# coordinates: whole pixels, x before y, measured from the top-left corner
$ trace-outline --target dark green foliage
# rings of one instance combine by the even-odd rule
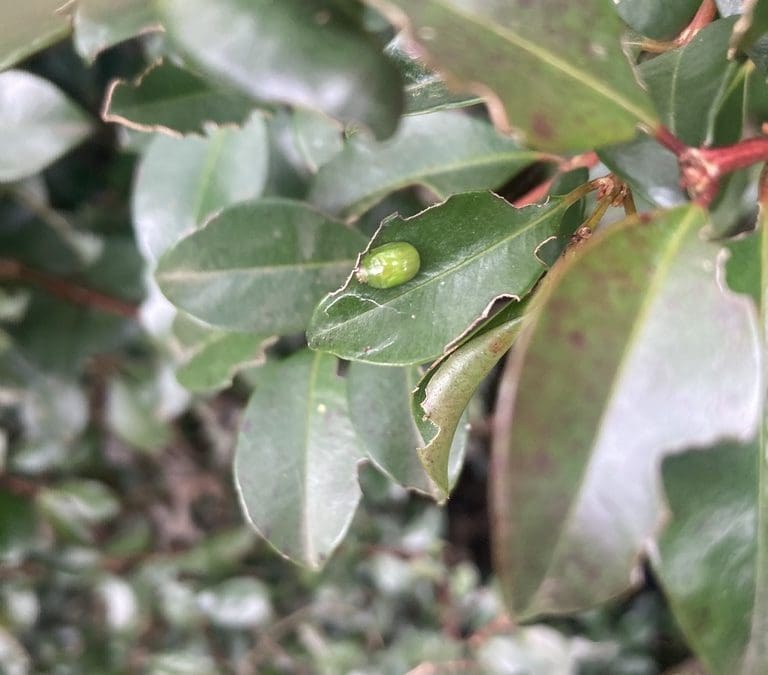
[[[29,0],[0,7],[0,672],[15,675],[264,673],[268,675],[447,673],[558,675],[692,675],[702,663],[712,675],[765,675],[768,671],[768,504],[765,417],[767,215],[757,209],[758,176],[768,143],[758,135],[768,111],[766,2],[627,0],[79,0],[75,3]]]

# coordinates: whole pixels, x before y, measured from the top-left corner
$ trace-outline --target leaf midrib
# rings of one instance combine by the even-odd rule
[[[278,265],[224,268],[205,270],[181,270],[170,272],[158,272],[156,276],[157,282],[164,281],[178,282],[191,281],[218,276],[237,275],[245,275],[256,276],[279,273],[285,273],[294,270],[299,271],[335,267],[349,267],[354,264],[354,258],[340,260],[326,261],[319,261],[307,263],[290,263]]]
[[[467,266],[539,225],[558,211],[570,205],[563,200],[552,199],[549,203],[536,208],[546,209],[545,213],[521,229],[515,231],[491,246],[483,249],[478,253],[463,259],[460,263],[441,272],[436,273],[423,282],[406,290],[384,303],[376,302],[374,307],[358,312],[352,317],[344,321],[335,323],[324,330],[313,331],[315,336],[327,335],[359,320],[371,312],[383,309],[392,309],[390,305],[429,284],[449,275],[453,274]],[[331,294],[334,301],[344,296]],[[325,312],[325,308],[321,305],[317,310]],[[368,298],[361,301],[369,303]],[[545,271],[542,265],[542,273]],[[535,260],[532,253],[531,257]]]
[[[309,456],[310,438],[312,434],[313,409],[315,405],[316,395],[316,388],[319,366],[322,356],[321,352],[313,355],[308,379],[306,415],[306,421],[303,450],[303,490],[301,528],[301,535],[304,542],[304,548],[307,559],[313,567],[317,564],[317,555],[309,529],[309,514],[311,510],[309,506],[309,481],[310,477],[309,464]]]
[[[536,58],[617,105],[634,116],[640,121],[652,126],[656,125],[656,120],[646,112],[627,99],[621,94],[588,74],[574,67],[566,61],[550,52],[546,51],[503,26],[485,21],[482,17],[462,10],[452,5],[448,5],[444,0],[431,0],[432,4],[440,7],[447,13],[453,13],[465,20],[475,24],[487,30],[521,50]]]
[[[582,473],[582,479],[588,475],[595,456],[594,449],[603,429],[608,413],[613,408],[614,400],[619,390],[639,338],[651,309],[658,297],[660,288],[668,276],[674,259],[687,235],[692,224],[696,221],[698,214],[696,209],[689,207],[689,211],[681,221],[677,231],[668,241],[666,250],[659,261],[648,285],[646,294],[640,305],[627,336],[626,347],[621,356],[604,403],[600,418],[595,427],[595,432],[590,447],[589,458]],[[560,551],[566,546],[563,534],[571,529],[580,501],[579,497],[584,480],[580,480],[574,492],[575,496],[565,517],[547,569],[541,580],[549,578],[554,565],[561,557]],[[529,604],[534,603],[541,587],[540,582]]]

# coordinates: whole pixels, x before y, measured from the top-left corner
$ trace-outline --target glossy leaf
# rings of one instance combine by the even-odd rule
[[[545,270],[545,266],[536,256],[536,248],[556,233],[568,203],[554,198],[544,205],[516,209],[492,193],[465,193],[408,219],[392,218],[386,221],[371,243],[372,248],[391,241],[407,241],[418,250],[421,260],[420,273],[404,285],[388,289],[374,289],[350,277],[343,287],[323,300],[314,313],[308,332],[309,343],[312,348],[333,353],[343,358],[393,365],[404,365],[429,361],[441,356],[446,348],[498,299],[525,296]]]
[[[394,368],[354,362],[349,367],[346,377],[350,416],[361,446],[365,448],[368,456],[379,469],[400,485],[428,493],[433,489],[415,451],[424,443],[411,410],[410,396],[420,377],[419,370],[414,367]]]
[[[132,197],[133,219],[139,245],[145,257],[153,261],[185,234],[195,229],[214,213],[235,203],[259,197],[266,183],[268,166],[268,143],[264,118],[257,114],[241,129],[221,128],[202,138],[192,137],[180,139],[158,136],[152,141],[138,169]]]
[[[727,443],[708,450],[699,450],[666,459],[663,465],[664,487],[670,510],[669,522],[659,540],[659,555],[654,560],[654,565],[677,621],[698,656],[712,675],[740,674],[750,632],[756,581],[757,490],[758,448],[756,442],[743,445]]]
[[[180,352],[180,364],[175,374],[180,384],[191,391],[209,391],[223,388],[231,384],[234,375],[241,369],[262,364],[265,359],[264,349],[272,341],[268,337],[251,333],[232,332],[213,328],[180,313],[174,321],[173,332]]]
[[[84,59],[92,62],[100,52],[119,43],[142,34],[162,30],[157,0],[78,0],[73,22],[75,48]]]
[[[266,199],[229,207],[201,228],[181,240],[164,255],[157,268],[156,279],[162,291],[178,308],[211,325],[238,331],[252,331],[262,334],[284,334],[303,330],[318,300],[348,275],[357,253],[365,246],[365,238],[357,232],[297,202],[278,199]]]
[[[728,43],[735,19],[723,19],[706,26],[686,45],[660,55],[641,64],[639,70],[642,78],[647,85],[661,120],[670,131],[688,145],[699,146],[711,138],[712,128],[721,103],[721,96],[737,71],[737,65],[727,60]]]
[[[389,11],[395,21],[402,24],[409,22],[422,45],[442,68],[462,85],[486,97],[493,91],[491,110],[496,124],[503,130],[515,128],[521,131],[531,146],[554,151],[581,150],[630,139],[639,121],[654,127],[656,118],[646,94],[636,81],[631,67],[620,48],[622,25],[610,0],[592,0],[576,4],[562,0],[495,2],[491,0],[426,0],[416,3],[397,0],[389,3],[375,2],[377,6],[396,6],[400,11]]]
[[[0,159],[0,182],[14,181],[36,174],[82,141],[91,131],[91,123],[82,111],[64,96],[61,91],[48,81],[26,72],[13,70],[0,73],[0,146],[3,150]]]
[[[336,359],[325,355],[303,351],[282,362],[267,365],[260,371],[259,378],[244,415],[238,439],[235,461],[235,479],[241,502],[252,525],[282,555],[315,569],[320,568],[342,539],[356,510],[361,494],[357,479],[357,463],[364,457],[349,419],[344,381],[336,373]]]
[[[553,265],[567,247],[574,233],[585,220],[587,197],[585,196],[567,209],[562,218],[558,229],[553,238],[543,244],[537,252],[537,256],[549,267]],[[581,167],[557,176],[552,185],[546,199],[554,197],[563,197],[588,182],[589,178],[589,169]],[[514,312],[514,308],[510,307],[509,309]]]
[[[422,415],[424,420],[433,426],[435,431],[428,443],[419,449],[419,456],[428,474],[438,487],[443,498],[449,495],[451,484],[449,470],[451,454],[451,442],[472,397],[482,381],[510,348],[522,328],[522,314],[486,332],[462,345],[429,371],[419,383],[414,395],[415,414]]]
[[[710,134],[709,142],[714,146],[734,144],[741,139],[747,113],[747,93],[748,79],[754,71],[753,63],[746,61],[738,66],[732,77],[726,77],[727,85],[719,94],[715,107],[717,113]]]
[[[489,123],[456,112],[440,112],[404,119],[398,132],[388,141],[378,143],[362,138],[353,138],[341,153],[321,169],[314,180],[309,199],[321,209],[352,218],[360,215],[391,193],[410,185],[423,185],[443,199],[455,193],[498,187],[526,166],[541,158],[541,154],[523,149],[513,140],[500,136]]]
[[[386,48],[386,53],[398,66],[402,73],[405,84],[405,114],[419,114],[457,108],[461,108],[483,103],[483,98],[470,92],[461,93],[452,91],[440,75],[426,65],[404,33],[400,33]]]
[[[387,137],[394,131],[403,104],[400,77],[394,65],[386,61],[374,39],[363,31],[336,3],[325,0],[222,0],[212,3],[207,0],[169,0],[162,5],[163,16],[171,39],[214,77],[234,86],[259,101],[284,103],[318,109],[341,120],[360,122],[371,128],[378,137]],[[210,40],[211,35],[227,35],[227,40]]]
[[[670,39],[676,37],[690,21],[701,4],[701,0],[676,0],[672,3],[667,0],[614,0],[617,12],[629,26],[641,34],[654,39]]]
[[[758,471],[756,477],[758,488],[754,506],[756,513],[756,549],[754,555],[754,590],[751,594],[752,606],[748,640],[746,644],[742,675],[759,675],[768,668],[768,492],[765,487],[768,476],[768,459],[766,453],[768,442],[765,426],[768,415],[768,408],[763,400],[762,425],[758,436],[756,452]],[[730,247],[731,257],[728,262],[726,278],[731,288],[752,297],[759,312],[759,324],[763,358],[768,352],[768,333],[766,329],[766,318],[768,314],[768,288],[766,284],[766,267],[768,263],[768,213],[764,204],[760,208],[757,231],[733,242]],[[713,630],[723,631],[723,626],[714,626]],[[742,597],[740,601],[745,604],[746,599]]]
[[[131,83],[121,80],[115,81],[109,89],[102,114],[104,121],[121,124],[129,128],[147,132],[158,131],[173,136],[202,132],[206,124],[241,124],[250,115],[254,106],[250,98],[239,92],[225,88],[171,62],[165,62],[154,65],[136,80]]]
[[[7,69],[34,53],[65,37],[69,31],[69,19],[66,13],[59,11],[62,6],[61,0],[28,0],[23,2],[4,2],[0,10],[0,71]]]
[[[635,139],[627,143],[607,147],[600,150],[599,156],[606,166],[629,184],[635,195],[641,197],[650,204],[665,208],[681,205],[687,201],[687,197],[680,187],[680,177],[678,164],[674,154],[646,135],[640,133]]]
[[[719,248],[699,237],[707,217],[701,209],[688,206],[656,215],[648,224],[630,220],[595,236],[546,279],[537,299],[539,309],[521,337],[504,374],[496,412],[498,429],[494,444],[494,516],[496,524],[495,556],[508,602],[521,616],[577,610],[598,603],[629,589],[638,554],[660,523],[661,509],[656,471],[659,458],[682,448],[706,445],[727,437],[748,439],[756,429],[760,402],[759,351],[754,313],[746,300],[724,290],[718,281]],[[686,326],[686,330],[671,331],[669,326]]]

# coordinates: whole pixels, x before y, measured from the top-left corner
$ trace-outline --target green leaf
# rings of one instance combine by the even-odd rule
[[[742,10],[742,14],[734,27],[733,33],[731,41],[731,46],[734,51],[738,48],[748,49],[764,35],[768,32],[768,5],[764,2],[757,0],[744,0]]]
[[[328,218],[301,203],[278,199],[265,199],[229,207],[198,230],[181,240],[162,257],[157,268],[156,279],[162,291],[178,308],[211,325],[238,331],[253,331],[263,335],[282,334],[303,331],[316,303],[349,273],[356,255],[365,244],[365,237],[341,223]]]
[[[129,128],[145,132],[158,131],[174,136],[201,132],[207,124],[241,124],[252,112],[254,105],[250,98],[239,92],[223,87],[217,82],[211,82],[191,71],[170,62],[157,62],[132,83],[122,80],[113,81],[107,94],[102,114],[104,121],[121,124]]]
[[[79,438],[88,423],[88,402],[84,393],[77,384],[41,370],[34,363],[27,361],[16,349],[10,348],[0,353],[0,380],[6,400],[10,399],[18,406],[17,414],[23,430],[21,437],[17,442],[17,453],[12,454],[11,463],[15,470],[36,469],[36,466],[17,467],[14,460],[21,455],[33,460],[30,464],[40,464],[39,459],[67,453]],[[66,452],[58,452],[63,445]]]
[[[173,331],[177,347],[180,351],[180,363],[175,374],[180,384],[191,391],[204,392],[224,388],[230,385],[233,378],[241,369],[262,364],[265,359],[264,350],[272,340],[268,337],[250,333],[232,332],[210,327],[184,314],[178,314],[173,324]]]
[[[322,210],[355,218],[395,191],[411,185],[424,185],[442,199],[456,193],[498,187],[526,166],[541,158],[541,154],[523,149],[513,140],[500,136],[489,123],[456,112],[439,112],[404,119],[399,130],[390,140],[380,143],[357,137],[350,140],[344,150],[320,170],[313,183],[309,199]]]
[[[315,569],[321,568],[347,531],[361,495],[357,479],[357,463],[365,456],[359,447],[348,413],[345,383],[336,373],[336,358],[303,350],[286,360],[264,366],[245,412],[238,439],[235,461],[235,479],[241,502],[252,525],[282,555]]]
[[[733,76],[727,79],[727,86],[719,92],[718,100],[712,108],[717,112],[711,130],[709,143],[716,146],[733,144],[741,139],[744,127],[747,110],[747,83],[750,76],[754,71],[752,62],[746,61],[738,66]]]
[[[0,145],[3,149],[0,159],[0,183],[14,181],[36,174],[82,141],[92,130],[91,123],[82,111],[72,103],[51,82],[26,72],[14,70],[0,73]]]
[[[251,577],[232,577],[216,585],[199,592],[197,598],[201,611],[216,625],[225,629],[254,629],[268,623],[272,618],[273,612],[268,586],[259,580]]]
[[[165,365],[147,374],[140,373],[135,377],[122,376],[114,378],[109,384],[107,395],[105,415],[107,424],[112,432],[127,443],[148,453],[158,451],[172,440],[172,432],[168,422],[185,410],[189,401],[189,393],[177,383],[170,366]]]
[[[662,123],[686,144],[698,147],[711,138],[712,131],[722,100],[721,96],[728,86],[738,68],[737,64],[728,61],[726,57],[728,43],[735,19],[724,19],[713,22],[698,33],[688,44],[644,62],[639,67],[641,77],[647,85]]]
[[[687,202],[687,198],[680,186],[680,177],[677,159],[673,153],[645,134],[640,134],[630,142],[604,148],[599,151],[599,156],[609,169],[628,183],[635,194],[651,204],[666,208],[680,205]]]
[[[54,487],[47,487],[37,493],[36,497],[38,506],[43,514],[59,532],[80,542],[92,541],[91,528],[115,517],[120,512],[120,503],[111,490],[102,483],[97,481],[77,479],[64,482]]]
[[[213,76],[238,88],[258,101],[284,103],[317,109],[344,121],[354,121],[364,123],[379,137],[387,137],[395,130],[402,106],[402,93],[399,75],[394,65],[387,61],[373,38],[365,33],[338,3],[330,0],[222,0],[212,3],[207,0],[167,0],[161,7],[170,38]],[[211,39],[211,36],[226,36],[228,39]]]
[[[702,0],[676,0],[672,3],[668,0],[614,0],[617,12],[626,23],[637,32],[654,39],[669,39],[675,37],[683,30],[693,17]]]
[[[428,67],[404,34],[400,33],[387,46],[385,52],[399,67],[405,83],[405,114],[412,115],[471,106],[483,103],[483,98],[470,92],[461,93],[452,91],[440,75]]]
[[[424,442],[411,410],[410,397],[420,377],[420,372],[416,367],[393,368],[354,362],[350,365],[346,376],[350,415],[355,430],[370,459],[382,472],[400,485],[427,493],[433,493],[433,488],[420,462],[416,451]]]
[[[104,50],[121,42],[145,33],[163,30],[158,9],[158,0],[78,0],[73,22],[74,34],[74,44],[77,51],[86,61],[93,62],[98,54]]]
[[[757,546],[754,558],[754,588],[749,639],[747,643],[742,675],[761,675],[768,667],[768,492],[765,487],[768,482],[768,460],[765,455],[768,444],[768,433],[765,426],[768,419],[768,408],[763,400],[761,428],[757,443],[758,489],[755,504],[756,514]],[[737,290],[748,294],[755,303],[759,313],[760,334],[763,358],[768,352],[768,334],[766,330],[766,318],[768,314],[768,289],[766,285],[768,262],[768,209],[761,203],[757,231],[733,243],[730,247],[731,258],[728,262],[726,280]]]
[[[293,113],[293,126],[296,145],[304,159],[309,170],[314,173],[321,167],[342,151],[344,146],[342,138],[343,129],[336,121],[317,111],[299,108]]]
[[[493,92],[491,108],[495,123],[503,130],[519,129],[532,146],[554,151],[582,150],[630,139],[638,122],[654,127],[656,120],[650,101],[638,83],[620,45],[622,25],[610,0],[594,0],[578,3],[555,0],[497,2],[493,0],[423,0],[417,3],[400,0],[385,3],[377,1],[373,4],[394,5],[402,11],[390,11],[397,24],[405,24],[407,17],[420,41],[438,64],[464,86],[487,97]]]
[[[432,368],[419,383],[414,395],[414,413],[423,415],[423,419],[435,428],[428,443],[419,449],[419,456],[428,474],[441,491],[441,497],[447,497],[451,486],[450,473],[451,445],[458,426],[471,399],[481,382],[511,347],[522,326],[522,314],[519,303],[514,303],[517,316],[465,343]]]
[[[759,459],[757,442],[744,445],[725,443],[712,449],[695,451],[666,459],[663,464],[664,487],[670,510],[669,522],[659,541],[659,554],[652,560],[676,620],[696,654],[711,675],[728,675],[740,673],[749,637],[756,585],[756,554],[758,481],[757,474]]]
[[[453,196],[443,203],[408,219],[394,217],[384,222],[369,246],[374,247],[393,241],[406,241],[417,249],[421,258],[421,270],[410,282],[388,289],[377,289],[364,285],[351,276],[343,287],[323,300],[314,313],[307,333],[311,348],[333,353],[343,358],[392,365],[405,365],[425,362],[440,357],[451,342],[460,335],[498,299],[526,296],[546,268],[536,256],[537,247],[556,233],[568,203],[555,197],[543,205],[516,209],[492,193],[478,192]]]
[[[506,598],[521,616],[571,611],[594,605],[627,590],[642,547],[659,525],[662,512],[656,470],[663,454],[683,448],[710,444],[724,438],[749,438],[756,428],[760,399],[759,350],[754,312],[744,299],[724,290],[719,282],[720,248],[699,237],[707,218],[704,210],[690,206],[659,213],[648,223],[630,219],[599,234],[575,252],[547,278],[537,298],[538,308],[521,337],[504,373],[496,411],[497,433],[494,444],[494,516],[496,524],[496,556]]]
[[[575,232],[585,220],[587,197],[585,196],[566,210],[562,218],[558,229],[553,238],[543,244],[536,253],[537,257],[542,260],[547,267],[551,267],[566,248]],[[564,197],[589,181],[589,170],[583,166],[566,172],[557,176],[549,191],[548,199],[554,197]]]
[[[102,354],[125,344],[133,327],[129,319],[94,310],[85,306],[63,301],[44,292],[33,292],[23,321],[9,330],[17,343],[20,353],[40,367],[51,372],[76,376],[86,359],[97,354]],[[51,325],[57,326],[57,340],[51,340]]]
[[[37,526],[34,510],[29,499],[16,495],[4,490],[0,490],[0,561],[5,566],[16,565],[25,558],[28,550],[34,545]]]
[[[4,2],[0,8],[0,71],[7,69],[34,53],[65,37],[69,31],[69,19],[66,13],[57,11],[63,6],[61,0],[29,0],[22,2]]]
[[[268,143],[265,122],[261,115],[257,114],[241,129],[222,128],[214,130],[206,138],[190,137],[180,139],[159,135],[153,140],[139,166],[132,196],[133,219],[139,245],[148,260],[155,261],[183,235],[195,229],[214,213],[235,203],[259,197],[266,183],[268,168]]]

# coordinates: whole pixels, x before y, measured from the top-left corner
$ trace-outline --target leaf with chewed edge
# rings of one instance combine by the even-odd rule
[[[546,204],[517,209],[490,192],[475,192],[457,195],[408,219],[394,218],[385,221],[370,245],[374,247],[393,241],[406,241],[418,250],[421,260],[419,273],[405,284],[387,289],[371,288],[351,276],[342,288],[326,297],[316,309],[308,329],[308,340],[311,348],[333,353],[343,358],[389,365],[406,365],[426,362],[437,358],[500,298],[524,298],[547,268],[536,255],[540,246],[557,235],[564,214],[570,206],[569,200],[553,196]]]

